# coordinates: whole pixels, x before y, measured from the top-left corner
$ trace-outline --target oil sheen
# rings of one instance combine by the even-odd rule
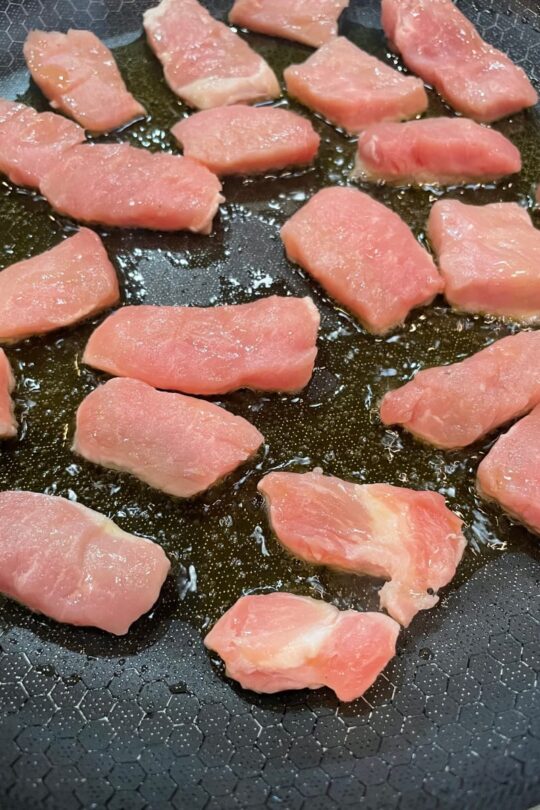
[[[224,183],[225,200],[211,236],[99,230],[120,277],[124,303],[214,305],[246,302],[272,294],[311,295],[322,313],[318,360],[312,382],[298,395],[271,395],[242,391],[214,400],[255,423],[267,441],[257,458],[208,493],[189,502],[172,499],[125,475],[92,465],[70,453],[75,413],[80,401],[106,377],[80,364],[84,346],[99,318],[70,330],[27,341],[7,350],[17,376],[16,407],[21,426],[19,439],[0,445],[0,487],[30,489],[71,498],[107,514],[124,529],[159,541],[173,560],[173,574],[153,615],[143,618],[123,645],[124,652],[135,651],[157,619],[182,618],[201,632],[243,593],[280,589],[328,598],[340,607],[377,608],[378,581],[313,567],[291,558],[272,536],[256,486],[260,476],[274,469],[306,470],[319,466],[326,472],[360,483],[385,482],[440,491],[465,522],[469,547],[451,588],[455,588],[494,555],[520,550],[540,558],[538,540],[476,497],[474,483],[476,467],[494,440],[493,436],[462,452],[443,452],[421,444],[406,434],[380,425],[377,406],[384,392],[405,382],[420,368],[457,361],[517,329],[496,319],[452,313],[441,298],[430,307],[414,312],[404,325],[385,337],[369,336],[351,316],[337,307],[300,269],[286,262],[278,228],[315,192],[328,184],[346,184],[354,161],[355,141],[284,97],[276,103],[309,115],[323,140],[316,166],[257,178],[227,178]],[[521,176],[492,185],[451,189],[403,189],[365,184],[361,187],[403,217],[424,244],[424,227],[431,204],[442,195],[476,203],[514,200],[533,210],[533,194],[539,162],[540,124],[534,112],[525,112],[497,125],[522,151],[524,166]],[[148,110],[148,118],[101,140],[120,140],[155,151],[179,151],[168,130],[187,110],[165,85],[160,67],[142,38],[114,50],[128,86]],[[54,213],[41,197],[2,181],[0,185],[0,268],[47,249],[77,226]],[[305,60],[311,50],[291,43],[254,35],[242,34],[269,62],[280,77],[288,64]],[[345,33],[363,48],[403,70],[398,58],[388,53],[381,32],[350,24]],[[61,641],[108,654],[101,634],[64,628]],[[16,623],[39,621],[8,601],[3,606],[3,621]],[[43,110],[47,103],[33,85],[20,99]],[[432,92],[429,115],[453,114]],[[47,620],[39,618],[40,625],[56,632]]]

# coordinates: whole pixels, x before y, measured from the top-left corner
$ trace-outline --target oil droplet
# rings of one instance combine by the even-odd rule
[[[184,694],[189,692],[187,685],[184,681],[180,681],[169,685],[169,689],[172,694]]]

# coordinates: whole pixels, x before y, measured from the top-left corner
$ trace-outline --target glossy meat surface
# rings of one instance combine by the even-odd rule
[[[270,594],[243,596],[223,615],[205,638],[206,646],[218,653],[225,663],[227,676],[238,681],[244,688],[263,693],[272,693],[293,689],[330,687],[341,701],[350,701],[362,695],[376,679],[394,655],[400,625],[381,613],[363,613],[352,610],[341,611],[329,603],[287,593],[274,592]]]
[[[116,272],[98,235],[87,228],[81,228],[76,234],[64,240],[46,252],[9,266],[0,272],[0,343],[10,343],[19,341],[33,335],[45,333],[74,324],[118,303],[120,294]]]
[[[330,295],[354,314],[372,333],[383,334],[404,321],[411,309],[427,304],[443,289],[443,282],[429,254],[419,243],[404,221],[395,213],[365,193],[352,188],[330,187],[318,192],[286,222],[281,233],[288,258],[302,267],[321,284]]]
[[[509,421],[527,413],[540,402],[540,332],[526,331],[497,340],[479,352],[457,363],[421,370],[411,381],[385,395],[379,411],[384,424],[399,424],[419,438],[438,447],[449,449],[465,447]]]
[[[350,0],[235,0],[229,19],[231,23],[265,34],[293,40],[315,47],[319,47],[337,35],[337,22],[339,16]]]
[[[474,26],[451,0],[382,0],[382,26],[393,47],[400,53],[408,67],[437,90],[454,108],[469,117],[482,122],[490,122],[510,115],[537,102],[538,96],[526,74],[504,54],[483,40]]]
[[[357,573],[363,573],[388,580],[380,592],[380,603],[394,619],[406,627],[418,611],[431,608],[438,602],[437,591],[451,581],[467,544],[461,532],[462,521],[446,507],[444,499],[439,493],[415,490],[383,484],[358,485],[316,472],[304,473],[273,472],[262,478],[258,487],[266,499],[270,523],[279,541],[295,556],[318,565],[326,565]]]
[[[221,185],[217,177],[197,163],[181,156],[164,153],[154,153],[122,143],[101,143],[74,147],[40,182],[40,191],[58,212],[83,222],[126,228],[141,228],[169,231],[186,230],[210,234],[213,219],[223,198],[220,193]]]
[[[62,498],[24,491],[0,492],[0,592],[57,621],[80,626],[93,626],[117,635],[126,634],[132,624],[155,604],[171,564],[160,546],[151,541],[126,533],[105,516],[79,504]]]
[[[534,227],[526,210],[516,203],[497,203],[485,205],[466,205],[456,200],[439,200],[432,207],[428,221],[428,235],[437,257],[440,270],[445,280],[445,296],[452,306],[461,311],[487,313],[531,324],[540,322],[540,231]]]
[[[320,138],[308,120],[288,110],[266,106],[254,107],[243,105],[234,105],[199,112],[178,122],[170,131],[183,147],[184,155],[203,164],[211,171],[220,176],[232,174],[251,174],[311,163],[317,154]]]
[[[15,381],[9,361],[4,351],[0,348],[0,440],[14,437],[17,432],[17,423],[14,414],[12,395],[15,385]]]
[[[264,439],[257,429],[246,420],[212,403],[175,393],[161,392],[142,382],[126,378],[115,378],[94,390],[79,406],[73,450],[88,460],[106,467],[128,472],[155,488],[177,497],[191,497],[207,489],[230,473],[257,451]]]
[[[414,117],[427,109],[428,102],[422,81],[412,76],[405,76],[359,48],[344,37],[338,37],[324,45],[308,58],[305,62],[287,67],[284,74],[288,93],[306,106],[353,135],[378,121],[396,121]]]
[[[497,502],[508,513],[535,533],[540,535],[540,500],[538,496],[540,489],[540,405],[511,427],[509,431],[498,439],[479,466],[477,476],[477,483],[481,496]]]
[[[202,109],[231,104],[261,101],[277,97],[280,93],[279,85],[275,75],[266,62],[243,40],[224,24],[214,19],[197,0],[161,0],[159,5],[146,11],[144,15],[144,26],[150,46],[163,65],[165,78],[170,88],[191,107]]]
[[[359,137],[354,175],[363,180],[407,184],[453,185],[470,182],[491,181],[521,171],[521,157],[519,151],[510,141],[497,131],[463,118],[439,117],[399,123],[387,123],[377,124],[365,130]]]
[[[145,114],[145,109],[127,89],[111,51],[90,31],[70,29],[66,34],[55,31],[32,31],[28,34],[24,47],[24,55],[32,77],[54,108],[73,118],[86,129],[99,133],[113,130],[132,122]]]
[[[0,172],[4,174],[14,183],[21,186],[38,187],[42,179],[63,157],[68,150],[75,145],[84,142],[85,138],[84,130],[74,122],[68,120],[61,115],[50,112],[39,113],[31,107],[0,98]]]
[[[84,362],[111,374],[136,378],[156,387],[204,396],[224,393],[245,387],[257,390],[278,391],[298,391],[310,381],[317,352],[316,343],[319,321],[319,313],[310,298],[299,298],[272,296],[247,304],[202,308],[194,307],[127,306],[119,310],[104,321],[91,336],[83,357]]]

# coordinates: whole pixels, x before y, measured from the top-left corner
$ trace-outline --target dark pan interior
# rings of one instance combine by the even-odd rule
[[[78,808],[271,808],[323,810],[346,807],[519,810],[540,802],[540,548],[537,539],[476,499],[473,474],[493,437],[464,452],[442,453],[378,424],[376,403],[388,388],[408,379],[417,368],[457,360],[513,330],[495,319],[455,315],[439,300],[386,339],[369,336],[284,257],[277,229],[317,188],[347,181],[355,145],[322,121],[314,119],[324,143],[317,167],[267,178],[226,180],[226,200],[211,237],[100,230],[121,278],[124,303],[196,304],[237,303],[276,293],[312,294],[322,313],[319,359],[312,383],[298,396],[272,396],[243,392],[219,399],[229,410],[249,417],[266,436],[266,448],[253,463],[205,495],[185,504],[161,495],[125,475],[104,471],[73,456],[69,451],[76,406],[103,377],[79,364],[83,346],[97,321],[7,350],[18,377],[16,398],[22,436],[0,447],[0,488],[27,488],[74,498],[109,515],[125,529],[160,541],[173,560],[173,572],[153,613],[140,620],[125,639],[58,625],[6,600],[0,600],[0,807],[16,810]],[[270,534],[256,486],[261,473],[277,468],[300,470],[315,466],[358,482],[384,481],[439,490],[466,521],[469,546],[459,573],[435,610],[421,614],[400,637],[397,657],[361,701],[341,706],[327,690],[259,696],[238,689],[202,647],[202,634],[242,593],[280,588],[325,598],[342,607],[376,608],[378,582],[317,569],[289,558]],[[29,83],[20,52],[28,28],[88,27],[111,43],[129,85],[152,116],[117,137],[154,150],[175,148],[167,130],[186,110],[164,85],[160,68],[141,37],[141,14],[150,0],[6,0],[0,3],[0,92],[46,109],[44,98]],[[5,183],[0,184],[0,268],[55,244],[75,224],[55,215],[41,198]],[[540,78],[540,16],[536,0],[459,2],[487,38],[521,64],[538,86]],[[524,170],[518,179],[486,187],[444,192],[468,201],[518,200],[533,210],[534,183],[540,179],[540,119],[537,109],[496,125],[523,150]],[[374,0],[354,1],[342,19],[342,31],[369,51],[388,59]],[[365,188],[403,216],[422,240],[427,211],[439,192]],[[277,70],[308,55],[308,48],[247,33],[246,38]],[[207,5],[223,18],[230,3],[217,0]],[[433,95],[431,112],[451,114]]]

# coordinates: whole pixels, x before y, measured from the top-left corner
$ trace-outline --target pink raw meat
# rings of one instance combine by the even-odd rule
[[[209,307],[135,306],[124,307],[111,315],[92,334],[85,350],[83,362],[114,375],[133,377],[156,387],[205,396],[226,393],[243,387],[272,391],[298,391],[310,381],[317,352],[316,342],[320,316],[311,299],[272,296],[248,304]]]
[[[386,394],[381,405],[380,415],[384,424],[399,424],[419,438],[438,447],[449,449],[465,447],[513,419],[523,415],[540,403],[540,332],[526,331],[496,341],[481,351],[458,363],[421,370],[410,382]]]
[[[363,573],[389,580],[380,591],[380,604],[395,619],[407,627],[418,611],[432,608],[439,600],[435,593],[453,579],[467,542],[461,532],[462,521],[446,507],[444,499],[439,493],[414,490],[382,484],[358,485],[316,472],[302,474],[279,472],[270,473],[261,480],[258,487],[266,499],[270,523],[280,542],[294,555],[316,565],[327,565],[358,573]]]
[[[161,0],[159,5],[146,11],[144,15],[144,26],[150,45],[163,66],[166,81],[172,90],[190,106],[201,109],[242,102],[254,102],[274,98],[280,95],[280,88],[275,75],[266,62],[227,26],[213,18],[197,0]]]
[[[29,32],[24,47],[24,56],[33,79],[48,99],[54,109],[58,109],[73,118],[82,126],[94,132],[106,132],[127,124],[145,115],[145,109],[128,91],[110,50],[90,31],[69,29],[67,34],[54,31],[47,32],[36,30]]]
[[[407,66],[435,88],[456,110],[479,121],[488,122],[505,117],[535,104],[539,97],[524,72],[503,53],[491,46],[482,39],[473,25],[459,10],[452,0],[382,0],[382,23],[385,33],[395,49],[401,54]]]
[[[184,155],[201,163],[217,175],[240,174],[251,174],[311,163],[317,154],[320,138],[308,120],[288,110],[266,106],[260,107],[251,107],[244,105],[234,105],[199,112],[178,122],[172,129],[172,133],[183,147]]]
[[[498,439],[478,468],[477,483],[480,494],[486,498],[498,502],[505,511],[536,533],[540,535],[540,467],[538,462],[540,457],[540,406],[537,406],[531,413],[520,420],[505,434]]]
[[[400,123],[386,123],[376,124],[364,131],[359,138],[354,175],[363,180],[410,184],[434,184],[447,185],[494,180],[521,171],[521,158],[519,150],[499,132],[464,118],[440,117]]]
[[[333,187],[321,190],[286,222],[281,231],[288,258],[302,267],[322,285],[330,295],[356,315],[369,331],[381,334],[403,322],[411,309],[428,303],[443,289],[443,282],[429,254],[420,245],[408,227],[398,215],[363,192],[351,188]]]
[[[488,313],[528,323],[537,323],[540,319],[540,231],[534,227],[526,210],[516,203],[497,203],[485,205],[466,205],[456,200],[442,200],[436,202],[430,212],[428,223],[428,235],[438,258],[439,267],[445,281],[445,296],[453,307],[462,311]]]
[[[6,175],[14,184],[32,187],[38,187],[42,179],[63,157],[67,151],[76,144],[81,144],[85,139],[84,129],[60,115],[49,112],[39,113],[31,107],[0,98],[0,172]]]
[[[77,414],[77,426],[72,450],[90,461],[103,466],[129,472],[153,487],[178,497],[190,497],[205,490],[229,474],[257,451],[265,438],[247,421],[212,403],[178,394],[159,392],[145,383],[132,379],[116,378],[97,388],[80,405]]]
[[[9,361],[4,351],[0,348],[0,440],[14,437],[17,432],[17,423],[15,419],[13,403],[11,396],[15,386],[15,382]]]
[[[116,635],[125,635],[133,622],[154,606],[170,568],[170,563],[161,547],[147,539],[128,534],[103,515],[67,499],[24,491],[0,492],[0,592],[57,621],[79,626],[94,626]]]
[[[120,296],[116,272],[109,259],[100,238],[91,230],[84,228],[46,252],[10,266],[0,272],[0,342],[10,343],[22,340],[32,335],[44,333],[71,325],[118,303]]]
[[[341,701],[351,701],[361,696],[373,683],[394,655],[400,625],[382,613],[363,613],[352,610],[340,611],[330,603],[288,593],[275,592],[268,594],[243,596],[221,617],[205,639],[205,645],[220,655],[226,666],[226,674],[247,689],[262,693],[271,693],[294,689],[330,687]]]
[[[285,68],[284,76],[289,94],[333,123],[352,133],[356,133],[377,122],[400,120],[413,117],[425,111],[429,102],[422,81],[412,76],[405,76],[359,48],[344,37],[339,37],[326,43],[303,63]]]
[[[57,211],[80,221],[124,228],[143,228],[168,231],[185,230],[210,234],[213,219],[222,200],[220,180],[203,166],[182,156],[163,153],[154,153],[122,143],[114,144],[95,144],[74,147],[41,181],[39,189]]]
[[[293,40],[315,47],[319,47],[337,35],[337,21],[342,11],[348,4],[349,0],[236,0],[229,15],[229,22],[265,34]]]

